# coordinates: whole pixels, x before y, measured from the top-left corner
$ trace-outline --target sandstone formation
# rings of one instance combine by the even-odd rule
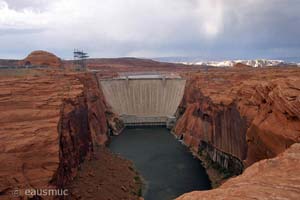
[[[176,199],[178,200],[228,200],[238,200],[242,199],[246,200],[255,199],[281,199],[298,200],[300,196],[300,143],[293,145],[287,150],[276,158],[263,160],[256,163],[246,169],[242,175],[231,179],[218,188],[210,191],[195,192],[187,193]]]
[[[59,58],[55,55],[46,51],[38,50],[40,51],[34,51],[29,54],[24,60],[20,61],[20,65],[23,66],[36,66],[41,67],[60,67],[62,66],[62,62],[60,58]]]
[[[243,70],[233,68],[231,69],[212,69],[195,73],[186,74],[188,81],[183,101],[179,112],[180,117],[173,131],[180,138],[197,153],[200,149],[206,151],[210,158],[226,168],[239,173],[241,171],[240,166],[241,161],[246,167],[259,160],[267,158],[272,158],[281,153],[291,145],[300,141],[300,70],[296,68],[281,68],[259,69],[247,68]]]
[[[97,82],[93,75],[82,75],[45,72],[38,75],[14,78],[14,77],[0,78],[0,108],[1,112],[0,125],[0,136],[1,140],[0,157],[0,194],[1,198],[8,199],[12,198],[11,193],[14,189],[19,189],[22,197],[22,189],[39,188],[53,188],[57,187],[62,188],[71,180],[76,176],[78,167],[81,162],[90,155],[94,147],[106,143],[108,139],[108,130],[106,118],[106,112],[111,112],[106,107],[104,100],[97,87]]]

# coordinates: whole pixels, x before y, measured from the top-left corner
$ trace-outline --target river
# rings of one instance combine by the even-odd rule
[[[198,159],[194,158],[188,149],[177,140],[173,136],[168,129],[161,127],[145,127],[140,128],[126,128],[120,136],[114,136],[109,148],[115,153],[119,154],[123,157],[133,162],[137,170],[143,178],[146,187],[143,190],[143,197],[147,200],[170,200],[184,193],[196,190],[206,190],[211,189],[211,185],[205,170]]]

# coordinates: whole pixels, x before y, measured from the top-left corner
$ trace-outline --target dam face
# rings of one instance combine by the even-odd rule
[[[111,79],[100,80],[101,85],[106,99],[111,106],[114,112],[120,115],[121,118],[127,126],[149,125],[165,125],[172,122],[174,119],[174,115],[183,97],[186,80],[177,75],[163,75],[157,74],[155,75],[132,75],[122,76]]]

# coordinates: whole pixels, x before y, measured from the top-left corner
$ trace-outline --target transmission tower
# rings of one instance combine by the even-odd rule
[[[74,54],[74,64],[76,69],[81,70],[86,70],[85,61],[88,57],[89,59],[88,53],[83,52],[82,50],[74,49],[73,56]]]

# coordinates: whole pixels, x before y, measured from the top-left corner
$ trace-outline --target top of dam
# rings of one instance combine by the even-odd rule
[[[118,75],[119,76],[111,78],[114,80],[139,80],[156,79],[183,79],[180,75],[176,73],[164,72],[121,72],[123,73],[118,73]]]

